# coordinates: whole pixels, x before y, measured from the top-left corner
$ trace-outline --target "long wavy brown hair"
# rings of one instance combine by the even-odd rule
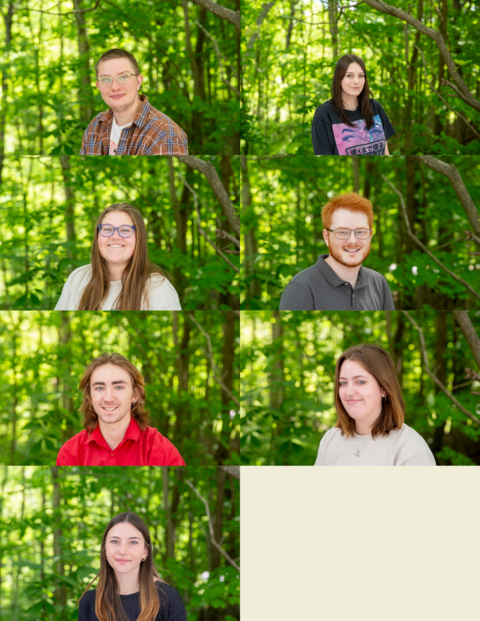
[[[78,601],[83,597],[95,580],[100,578],[96,589],[95,608],[96,615],[100,621],[128,621],[127,617],[122,605],[118,590],[118,586],[115,574],[106,557],[106,541],[109,531],[117,524],[127,522],[132,524],[143,536],[148,552],[146,559],[139,565],[139,588],[140,612],[137,621],[154,621],[160,609],[161,604],[158,592],[155,586],[155,581],[165,582],[160,577],[153,559],[153,550],[150,535],[147,527],[141,518],[133,512],[125,512],[116,516],[110,521],[105,530],[102,538],[100,556],[100,571],[90,583]]]
[[[363,90],[358,96],[362,117],[366,123],[367,130],[371,129],[374,125],[374,121],[370,103],[370,94],[365,64],[361,58],[353,54],[348,54],[341,57],[338,61],[335,67],[334,76],[332,84],[332,95],[334,108],[342,122],[351,127],[355,126],[345,112],[343,107],[341,83],[347,72],[349,65],[356,62],[361,68],[364,73],[365,78],[365,82]]]
[[[393,362],[389,354],[381,346],[363,343],[349,348],[341,355],[337,361],[335,373],[335,403],[338,417],[336,428],[342,429],[342,434],[348,437],[355,435],[355,421],[347,412],[342,403],[339,393],[339,381],[341,366],[347,360],[352,360],[357,362],[376,379],[380,386],[387,394],[386,401],[382,401],[382,411],[371,431],[372,439],[378,435],[387,436],[392,430],[401,428],[404,422],[405,406],[402,393]]]
[[[83,399],[80,411],[84,417],[84,427],[91,433],[96,427],[98,423],[98,416],[94,410],[91,398],[91,392],[90,379],[93,372],[96,368],[106,365],[111,364],[121,367],[129,373],[132,380],[133,389],[137,397],[131,411],[133,417],[137,422],[142,431],[146,429],[149,421],[149,415],[144,406],[146,399],[145,383],[142,375],[138,370],[128,359],[117,353],[110,354],[105,353],[90,362],[83,375],[80,381],[79,387],[83,394]]]
[[[106,208],[96,222],[91,254],[91,279],[83,291],[77,310],[99,310],[102,303],[108,295],[110,287],[110,278],[106,262],[99,252],[98,241],[99,232],[98,225],[102,223],[106,215],[113,211],[123,211],[131,217],[135,227],[136,243],[134,252],[122,275],[122,289],[115,303],[115,310],[142,310],[142,307],[149,308],[149,297],[148,293],[150,277],[156,273],[167,278],[167,273],[149,261],[147,249],[147,232],[141,213],[134,207],[127,203],[116,203]]]

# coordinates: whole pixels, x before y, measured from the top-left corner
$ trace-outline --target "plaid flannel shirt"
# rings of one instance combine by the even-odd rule
[[[142,104],[131,125],[122,130],[116,155],[183,155],[188,154],[188,138],[184,131],[166,115],[152,107],[148,102],[148,98],[144,95],[140,95]],[[97,115],[90,123],[84,133],[80,155],[109,155],[110,137],[113,120],[113,113],[110,109]]]

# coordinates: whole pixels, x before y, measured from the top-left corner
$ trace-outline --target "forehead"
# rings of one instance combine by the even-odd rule
[[[126,71],[133,73],[135,73],[134,68],[128,58],[114,58],[112,59],[104,60],[99,64],[97,68],[98,76],[106,75],[114,77],[115,76]]]
[[[346,73],[364,73],[363,70],[359,64],[354,62],[349,65],[346,71]]]
[[[109,538],[116,537],[122,539],[128,539],[133,537],[137,537],[143,540],[143,536],[140,531],[129,522],[123,522],[116,525],[112,527],[108,533],[107,537]]]
[[[366,214],[362,212],[354,212],[344,208],[340,208],[335,210],[332,217],[332,224],[331,228],[335,229],[339,227],[344,227],[352,229],[361,228],[369,228],[368,219]]]
[[[91,375],[90,382],[91,385],[96,382],[102,382],[109,384],[113,382],[122,380],[126,382],[130,385],[132,385],[132,379],[129,372],[121,367],[111,364],[107,364],[96,368]]]
[[[350,378],[361,375],[364,377],[369,378],[376,379],[358,362],[350,359],[343,362],[341,366],[339,376],[346,378]]]
[[[110,224],[114,226],[129,225],[134,225],[133,219],[131,217],[127,212],[123,211],[112,211],[107,213],[102,220],[101,224]]]

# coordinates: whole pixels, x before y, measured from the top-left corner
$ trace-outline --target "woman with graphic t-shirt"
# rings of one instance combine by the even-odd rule
[[[147,232],[141,213],[135,208],[127,203],[118,203],[110,206],[103,211],[96,223],[91,255],[91,264],[79,268],[71,273],[64,286],[55,310],[157,310],[181,310],[178,294],[163,271],[149,261],[147,249]]]
[[[335,404],[338,416],[336,426],[328,430],[321,440],[315,466],[383,466],[436,466],[435,459],[428,445],[421,435],[404,423],[405,406],[394,365],[388,353],[380,346],[364,343],[350,348],[341,355],[337,361],[335,373]]]
[[[340,58],[335,67],[332,89],[333,98],[319,106],[315,112],[312,125],[312,142],[315,155],[389,155],[387,141],[395,132],[382,106],[370,96],[365,65],[361,58],[353,54],[348,54]]]

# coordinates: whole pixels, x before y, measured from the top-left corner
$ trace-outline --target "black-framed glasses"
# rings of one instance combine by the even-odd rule
[[[131,237],[136,229],[136,227],[132,225],[123,225],[119,227],[113,227],[112,225],[104,224],[99,224],[98,229],[101,235],[105,237],[111,237],[115,231],[118,231],[119,236],[123,238],[127,238]]]
[[[136,76],[140,75],[127,72],[123,72],[114,77],[110,76],[102,76],[97,79],[99,83],[104,86],[111,86],[113,83],[114,78],[120,86],[125,84],[129,81],[131,76]]]
[[[368,239],[371,235],[373,229],[361,228],[353,230],[345,228],[338,228],[334,230],[330,229],[325,229],[334,233],[335,237],[338,239],[346,240],[349,239],[352,231],[357,239]]]

